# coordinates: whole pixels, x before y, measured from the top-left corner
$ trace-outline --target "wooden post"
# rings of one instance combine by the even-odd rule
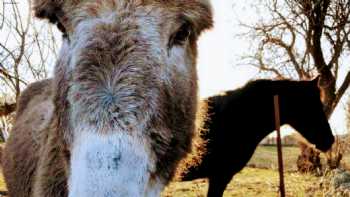
[[[279,96],[275,94],[274,99],[275,118],[275,124],[277,135],[277,142],[278,160],[279,171],[280,189],[280,195],[281,197],[285,197],[285,193],[284,176],[283,164],[282,147],[281,143],[280,126],[280,113],[279,100]]]

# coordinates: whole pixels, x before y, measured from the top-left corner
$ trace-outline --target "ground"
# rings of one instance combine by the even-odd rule
[[[278,191],[279,181],[277,169],[278,166],[277,159],[276,147],[272,146],[260,146],[257,149],[253,157],[248,164],[249,167],[244,168],[241,172],[237,174],[225,190],[224,197],[257,197],[274,197],[278,196]],[[286,195],[292,197],[320,197],[324,196],[328,188],[321,188],[321,181],[322,177],[318,177],[308,174],[301,174],[296,171],[296,161],[300,151],[298,147],[283,147],[283,153],[285,173]],[[169,185],[163,193],[162,197],[198,197],[205,196],[208,187],[207,180],[203,179],[199,179],[191,182],[174,182]],[[346,156],[343,160],[348,161],[350,157]]]
[[[249,161],[248,166],[251,167],[276,170],[278,169],[277,148],[274,146],[259,146],[256,150],[251,160]],[[295,172],[297,170],[296,161],[300,153],[300,149],[297,147],[286,146],[288,147],[283,147],[283,155],[284,167],[285,171],[291,172]]]
[[[227,188],[224,194],[224,197],[274,197],[278,196],[278,189],[279,181],[277,169],[277,160],[276,147],[270,146],[257,147],[258,148],[246,168],[236,175]],[[322,189],[321,182],[322,177],[317,177],[313,175],[296,173],[296,160],[300,150],[296,147],[285,147],[283,148],[285,172],[286,193],[288,197],[323,197],[326,189]],[[173,182],[166,188],[161,197],[204,197],[208,188],[207,180],[203,179],[199,179],[191,182]],[[0,190],[6,190],[6,186],[0,174]],[[345,161],[350,161],[349,157],[344,157]]]
[[[6,190],[6,185],[4,181],[4,179],[1,173],[0,174],[0,191],[2,191]]]
[[[247,167],[239,173],[238,173],[225,190],[224,197],[257,197],[255,196],[264,197],[274,197],[278,196],[278,190],[279,180],[277,171],[268,169],[260,169]],[[319,178],[311,175],[302,175],[298,173],[286,173],[285,181],[286,187],[286,195],[292,197],[306,197],[310,196],[315,197],[323,197],[323,192],[319,185],[320,183]],[[204,197],[207,190],[207,180],[202,179],[190,182],[176,182],[169,185],[163,193],[162,197]]]

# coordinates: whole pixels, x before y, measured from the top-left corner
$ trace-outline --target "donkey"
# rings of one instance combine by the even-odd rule
[[[19,100],[15,125],[4,151],[3,164],[5,180],[11,197],[67,197],[159,196],[161,191],[173,176],[178,162],[189,152],[195,127],[195,118],[197,107],[196,41],[202,31],[212,26],[212,16],[210,4],[205,0],[76,0],[72,1],[56,0],[34,0],[34,12],[37,17],[47,19],[56,24],[63,33],[63,42],[58,60],[55,67],[53,78],[30,85],[22,94]]]
[[[207,99],[208,117],[204,124],[204,128],[200,135],[200,139],[206,143],[199,148],[202,155],[199,162],[192,164],[187,161],[188,169],[179,173],[183,181],[187,181],[199,178],[209,178],[209,184],[208,197],[217,197],[222,196],[227,184],[231,181],[232,177],[244,167],[250,159],[260,141],[275,129],[274,118],[274,106],[273,99],[274,95],[279,95],[280,103],[280,107],[281,123],[291,125],[312,144],[322,151],[326,151],[331,148],[334,141],[334,137],[325,114],[323,110],[323,106],[320,98],[320,90],[318,86],[318,78],[311,81],[296,81],[282,80],[278,81],[266,80],[258,80],[250,82],[242,88],[233,91],[229,91],[224,95],[214,96]]]

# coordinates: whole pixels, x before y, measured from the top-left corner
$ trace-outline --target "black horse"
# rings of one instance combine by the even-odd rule
[[[229,91],[224,95],[215,96],[207,99],[208,105],[208,119],[200,136],[205,141],[207,141],[206,150],[203,155],[199,164],[189,167],[182,175],[182,180],[185,181],[201,178],[209,178],[209,184],[208,197],[217,197],[222,196],[227,184],[229,183],[233,176],[245,166],[250,159],[260,141],[275,129],[274,118],[274,110],[273,95],[279,95],[280,106],[281,124],[288,124],[295,129],[311,143],[316,145],[319,150],[324,151],[330,149],[334,141],[334,137],[325,114],[323,110],[323,106],[320,98],[320,90],[318,86],[318,78],[311,81],[296,81],[282,80],[278,81],[266,80],[258,80],[250,82],[242,88],[233,91]]]

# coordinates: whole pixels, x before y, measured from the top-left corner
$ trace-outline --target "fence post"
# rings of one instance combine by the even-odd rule
[[[277,139],[276,137],[277,142],[278,158],[279,173],[280,187],[280,195],[281,197],[285,197],[285,191],[283,165],[282,147],[281,143],[280,126],[280,110],[279,101],[279,97],[280,96],[276,95],[274,97],[274,102],[275,126],[277,134]]]

